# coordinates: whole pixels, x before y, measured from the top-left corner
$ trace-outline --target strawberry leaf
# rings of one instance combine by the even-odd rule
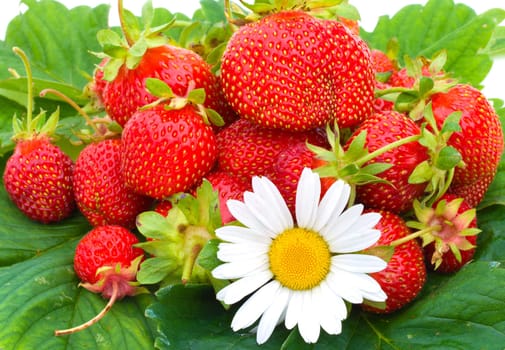
[[[490,10],[480,15],[476,15],[473,9],[463,4],[455,4],[453,0],[429,0],[425,6],[419,5],[408,5],[391,18],[385,16],[381,17],[374,31],[369,33],[364,30],[361,31],[363,37],[372,47],[386,51],[389,42],[393,37],[398,41],[399,49],[397,60],[403,65],[405,55],[413,58],[419,56],[431,57],[442,49],[446,50],[447,54],[446,71],[453,72],[454,76],[464,82],[478,87],[490,70],[492,63],[491,57],[483,50],[489,43],[496,27],[505,17],[505,10],[501,9]]]

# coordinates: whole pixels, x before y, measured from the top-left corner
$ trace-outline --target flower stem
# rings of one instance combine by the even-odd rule
[[[129,32],[125,20],[124,15],[124,11],[123,0],[118,0],[118,13],[120,21],[120,25],[124,36],[127,42],[130,47],[134,45],[134,41]]]
[[[408,143],[417,141],[423,136],[420,134],[416,135],[414,135],[406,137],[388,144],[383,147],[380,148],[375,151],[368,154],[357,161],[356,164],[360,166],[382,154],[396,148]]]
[[[118,295],[119,289],[118,282],[114,280],[112,282],[112,292],[111,297],[105,307],[101,311],[101,312],[94,317],[88,321],[78,326],[67,329],[61,330],[55,330],[54,335],[57,336],[72,334],[85,329],[96,323],[104,317],[112,307],[116,300]]]

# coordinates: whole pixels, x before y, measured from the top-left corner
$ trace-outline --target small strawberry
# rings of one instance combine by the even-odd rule
[[[14,52],[19,55],[25,65],[28,76],[28,106],[26,119],[21,121],[14,117],[13,124],[14,134],[13,139],[16,144],[14,152],[9,158],[5,166],[3,177],[3,182],[10,199],[30,219],[46,223],[57,222],[69,216],[75,210],[75,203],[72,188],[73,161],[57,146],[51,143],[51,135],[56,128],[58,121],[58,110],[45,121],[46,115],[44,111],[32,119],[33,97],[32,78],[28,60],[24,52],[18,48],[13,48]]]
[[[430,207],[425,207],[418,203],[414,205],[415,213],[418,221],[408,222],[409,226],[413,227],[419,230],[420,236],[423,242],[424,252],[428,266],[435,271],[443,273],[450,273],[458,271],[464,265],[471,260],[475,252],[476,247],[477,235],[480,231],[477,227],[476,210],[469,205],[463,198],[459,198],[453,194],[446,193]]]
[[[141,110],[135,113],[125,125],[122,135],[122,148],[121,167],[126,184],[139,193],[158,199],[162,199],[178,192],[186,191],[199,182],[206,173],[210,171],[214,164],[217,155],[216,140],[212,127],[206,124],[194,106],[189,104],[179,109],[166,109],[167,105],[160,104],[148,109]]]
[[[76,202],[81,212],[93,226],[116,225],[134,229],[136,216],[141,212],[148,210],[152,203],[151,199],[134,192],[126,186],[120,169],[121,165],[121,139],[109,139],[87,145],[80,153],[76,161],[73,180],[73,184]]]
[[[132,296],[142,291],[135,281],[138,268],[143,256],[142,249],[133,247],[139,241],[135,235],[123,227],[110,225],[97,227],[88,232],[79,242],[76,247],[74,259],[74,270],[81,281],[80,285],[94,293],[101,293],[103,297],[109,300],[104,309],[95,317],[82,325],[68,329],[55,331],[56,336],[74,333],[90,326],[99,321],[110,309],[115,301],[127,296]]]
[[[337,119],[339,124],[343,127],[355,125],[361,121],[370,113],[373,97],[373,74],[368,49],[362,41],[337,21],[321,20],[299,10],[274,12],[256,21],[240,27],[229,40],[222,58],[221,77],[225,96],[240,117],[269,128],[279,128],[298,131],[320,127]]]
[[[423,252],[419,243],[415,240],[409,240],[394,247],[394,251],[385,269],[370,275],[381,285],[387,296],[385,308],[370,304],[364,303],[362,309],[376,313],[391,313],[404,307],[415,299],[422,289],[426,281],[426,268],[424,262]],[[381,236],[376,244],[368,249],[372,250],[378,247],[387,246],[405,237],[408,237],[411,233],[404,220],[399,216],[387,211],[380,211],[382,217],[375,228],[381,231]]]
[[[146,78],[156,78],[162,80],[173,90],[176,95],[183,96],[191,89],[203,88],[207,95],[205,107],[216,110],[227,122],[236,118],[235,114],[226,102],[221,88],[220,81],[212,72],[209,64],[205,62],[203,58],[191,50],[174,46],[169,44],[169,39],[161,35],[171,24],[154,27],[145,22],[147,29],[141,31],[137,28],[130,28],[131,22],[121,21],[124,39],[110,29],[100,31],[97,36],[104,49],[105,53],[98,56],[108,58],[107,64],[103,68],[103,78],[106,82],[102,94],[103,103],[106,111],[111,118],[123,127],[127,121],[140,108],[157,100],[146,89]],[[124,17],[124,10],[120,8],[120,18]],[[145,6],[153,6],[149,2]]]

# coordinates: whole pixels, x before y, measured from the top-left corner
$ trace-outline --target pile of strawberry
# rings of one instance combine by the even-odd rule
[[[75,268],[85,287],[114,300],[138,292],[135,274],[145,253],[136,246],[137,215],[154,209],[166,216],[184,195],[196,196],[205,178],[218,193],[221,225],[234,221],[226,206],[226,199],[241,199],[243,192],[249,190],[252,176],[268,176],[276,185],[293,211],[298,179],[304,167],[314,168],[322,176],[323,192],[337,179],[345,179],[352,187],[354,201],[383,214],[377,228],[383,233],[378,243],[369,249],[370,254],[379,254],[389,262],[386,270],[373,274],[388,295],[386,305],[363,305],[364,309],[375,312],[392,312],[406,305],[416,297],[425,283],[428,269],[446,273],[455,272],[471,260],[476,248],[478,231],[475,210],[495,176],[504,145],[501,126],[495,111],[480,91],[469,85],[458,83],[443,71],[443,57],[411,61],[403,68],[381,51],[370,50],[348,21],[321,19],[301,10],[282,10],[237,28],[227,44],[218,74],[195,52],[172,45],[163,37],[164,26],[139,31],[123,28],[123,38],[108,29],[97,34],[105,50],[90,87],[97,105],[102,106],[111,122],[122,128],[115,136],[103,118],[88,121],[95,135],[74,162],[51,143],[50,126],[40,127],[40,120],[18,124],[16,149],[5,167],[4,183],[11,199],[29,218],[45,223],[55,222],[69,216],[76,206],[94,228],[79,244],[76,251]]]

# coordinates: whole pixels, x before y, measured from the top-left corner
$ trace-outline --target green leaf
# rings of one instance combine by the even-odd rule
[[[108,14],[109,6],[103,5],[93,8],[82,6],[69,10],[61,4],[52,0],[43,0],[39,1],[26,1],[29,8],[26,12],[13,19],[9,24],[6,31],[5,48],[16,46],[22,48],[30,59],[33,71],[35,77],[69,84],[81,90],[87,82],[84,72],[92,72],[97,59],[87,51],[99,51],[100,47],[96,39],[96,33],[99,29],[108,28]],[[8,67],[4,66],[4,61],[12,63],[13,52],[8,53],[1,50],[0,55],[0,74],[5,74]],[[22,66],[18,64],[11,66],[19,72],[23,72]]]
[[[226,311],[216,299],[213,289],[207,285],[197,285],[191,284],[186,286],[180,285],[171,286],[160,290],[156,293],[158,301],[146,309],[147,317],[154,320],[158,325],[158,335],[155,344],[159,349],[175,349],[179,350],[186,349],[196,350],[219,349],[258,349],[254,335],[246,331],[234,333],[230,326],[232,317],[236,309]],[[286,335],[286,331],[276,331],[268,342],[261,347],[261,349],[279,349]]]
[[[462,158],[461,154],[458,150],[451,146],[445,146],[439,152],[435,166],[442,170],[449,170],[455,167],[461,162]]]
[[[477,16],[472,8],[462,4],[456,4],[451,0],[429,0],[425,6],[419,5],[410,5],[405,7],[392,17],[382,16],[373,32],[361,31],[363,37],[372,47],[385,51],[391,38],[396,38],[399,44],[398,60],[403,64],[404,56],[414,57],[423,56],[430,58],[436,53],[443,49],[447,51],[447,62],[445,66],[446,71],[453,72],[455,77],[466,83],[479,86],[490,70],[493,61],[483,50],[488,44],[495,28],[505,17],[505,10],[501,9],[490,10]]]
[[[56,248],[43,253],[38,256],[7,268],[0,269],[0,282],[2,286],[0,293],[2,300],[0,307],[0,348],[9,349],[41,349],[81,349],[85,348],[102,349],[120,348],[125,349],[148,349],[152,347],[153,338],[151,326],[143,316],[144,309],[153,299],[147,295],[131,298],[127,298],[117,302],[103,319],[86,330],[68,336],[54,337],[53,332],[57,329],[65,329],[85,322],[98,313],[107,302],[99,296],[79,287],[73,268],[73,256],[76,239]]]

